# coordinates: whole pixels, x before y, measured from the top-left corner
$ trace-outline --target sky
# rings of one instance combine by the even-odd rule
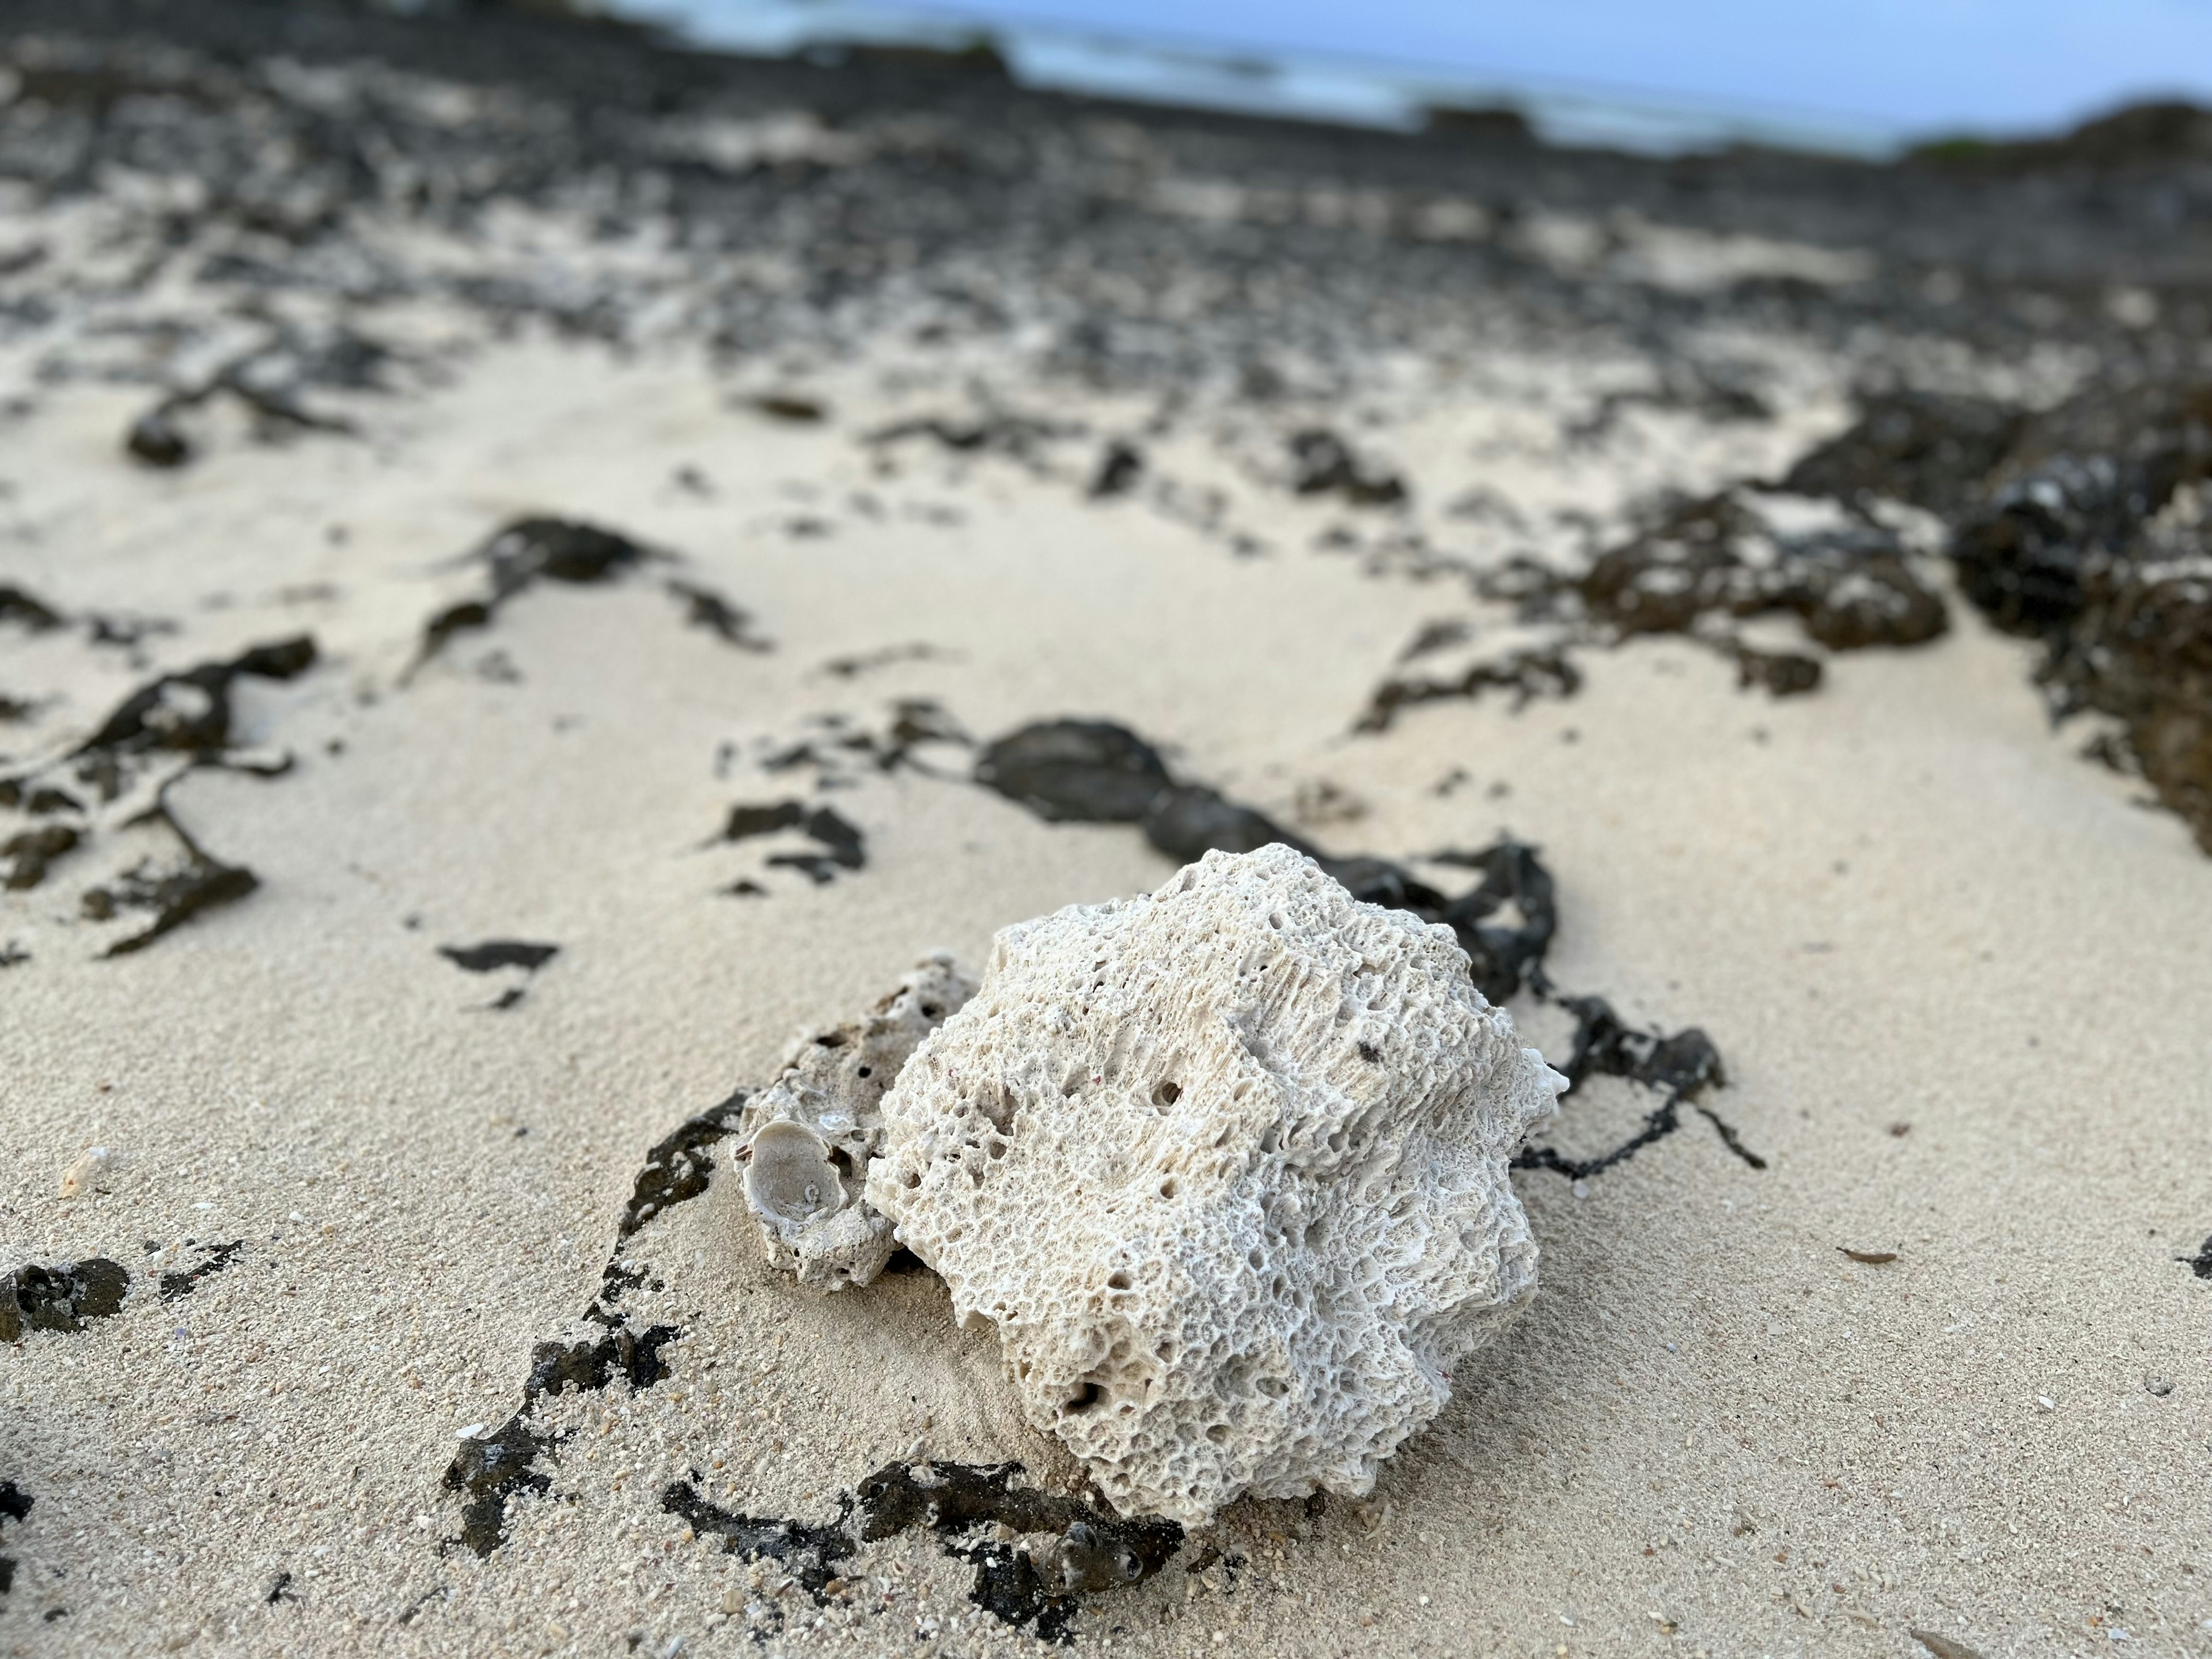
[[[970,23],[1006,37],[1025,79],[1139,91],[1148,76],[1167,94],[1210,101],[1306,104],[1359,119],[1376,83],[1425,84],[1448,93],[1521,94],[1537,108],[1586,106],[1715,115],[1740,125],[1830,135],[1844,147],[1869,148],[1941,133],[2048,131],[2136,97],[2179,94],[2212,102],[2212,0],[1832,0],[1820,6],[1735,0],[639,0],[642,9],[681,21],[702,38],[737,46],[775,46],[807,34],[921,33]],[[1289,65],[1273,82],[1176,61],[1182,53],[1259,57]]]

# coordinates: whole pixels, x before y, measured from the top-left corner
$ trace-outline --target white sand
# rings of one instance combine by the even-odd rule
[[[1158,1578],[1087,1604],[1079,1643],[1134,1652],[1905,1654],[1918,1626],[1994,1654],[2204,1651],[2212,1644],[2210,1286],[2179,1264],[2212,1224],[2212,863],[2045,723],[2020,648],[1972,618],[1931,649],[1837,659],[1820,694],[1779,703],[1737,691],[1725,664],[1676,643],[1589,656],[1583,694],[1513,714],[1501,699],[1413,710],[1382,738],[1346,736],[1372,686],[1424,621],[1479,613],[1454,580],[1374,576],[1310,543],[1348,513],[1256,488],[1236,436],[1186,426],[1156,467],[1229,492],[1231,518],[1273,550],[1247,558],[1142,501],[1085,504],[1080,444],[1053,477],[915,446],[882,477],[855,435],[885,408],[866,366],[812,377],[838,417],[815,428],[767,422],[690,362],[521,343],[457,359],[446,391],[361,408],[370,439],[223,447],[177,475],[124,470],[113,449],[138,394],[70,389],[11,434],[1,573],[64,608],[175,617],[144,649],[166,668],[311,629],[325,660],[304,679],[240,693],[252,735],[298,757],[279,781],[202,772],[172,793],[179,820],[264,885],[128,959],[90,960],[72,866],[0,903],[0,934],[32,954],[0,977],[0,1267],[110,1255],[136,1275],[121,1316],[0,1351],[0,1471],[34,1499],[0,1544],[20,1564],[0,1617],[6,1653],[728,1652],[983,1653],[1035,1645],[968,1602],[970,1570],[918,1535],[866,1547],[826,1610],[661,1512],[662,1486],[690,1469],[726,1509],[824,1522],[861,1475],[909,1451],[1074,1473],[1014,1417],[990,1336],[956,1334],[927,1274],[823,1299],[771,1278],[722,1178],[635,1242],[665,1289],[635,1305],[684,1328],[667,1382],[547,1402],[568,1439],[489,1559],[455,1547],[459,1504],[439,1485],[459,1431],[514,1412],[535,1342],[578,1334],[643,1151],[685,1117],[765,1077],[789,1029],[855,1012],[931,945],[973,961],[1006,921],[1158,884],[1168,868],[1132,829],[1049,826],[967,785],[899,772],[825,797],[867,835],[868,867],[819,887],[761,865],[766,842],[701,849],[730,804],[807,793],[753,761],[828,710],[880,731],[894,697],[933,697],[979,738],[1062,713],[1125,720],[1194,775],[1278,812],[1325,781],[1366,808],[1312,833],[1341,848],[1407,856],[1511,830],[1544,848],[1565,915],[1552,971],[1642,1021],[1708,1029],[1731,1077],[1711,1103],[1770,1166],[1755,1173],[1699,1119],[1577,1191],[1541,1171],[1520,1180],[1545,1252],[1540,1299],[1361,1506],[1243,1505]],[[1536,511],[1762,469],[1841,418],[1840,386],[1812,366],[1802,422],[1742,433],[1640,414],[1595,453],[1559,446],[1544,416],[1445,374],[1409,393],[1390,447],[1450,495],[1485,483]],[[750,655],[689,627],[655,582],[532,592],[399,690],[422,620],[475,580],[439,566],[522,511],[573,513],[681,553],[776,643]],[[148,672],[68,635],[0,631],[0,690],[60,696],[37,738],[85,731]],[[481,1011],[516,975],[464,975],[434,948],[504,936],[562,946],[513,1010]],[[1607,1146],[1652,1103],[1618,1085],[1570,1105],[1558,1144]],[[118,1153],[113,1191],[64,1202],[61,1174],[89,1146]],[[241,1238],[234,1265],[166,1304],[154,1279]],[[841,678],[828,660],[917,641],[937,653]],[[1503,534],[1430,515],[1439,546],[1493,558]],[[1527,365],[1564,406],[1603,366]],[[1137,413],[1029,390],[1017,402],[1126,424]],[[795,539],[779,526],[811,512],[835,533]]]

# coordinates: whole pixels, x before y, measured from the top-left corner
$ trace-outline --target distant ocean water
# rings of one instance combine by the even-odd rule
[[[622,0],[616,9],[665,23],[704,46],[779,55],[854,42],[958,49],[988,39],[1021,83],[1033,87],[1259,114],[1280,115],[1406,131],[1419,128],[1431,108],[1511,108],[1547,143],[1672,155],[1751,143],[1874,158],[1893,155],[1908,141],[1903,125],[1871,118],[1812,117],[1753,106],[1620,92],[1522,78],[1480,76],[1430,67],[1288,52],[1254,52],[1041,22],[973,18],[844,0]]]

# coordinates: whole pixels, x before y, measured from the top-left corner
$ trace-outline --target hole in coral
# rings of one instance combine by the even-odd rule
[[[1096,1382],[1086,1382],[1063,1404],[1062,1412],[1067,1414],[1079,1414],[1089,1412],[1096,1407],[1104,1396],[1104,1390]]]
[[[1286,1380],[1279,1377],[1267,1376],[1259,1379],[1257,1386],[1261,1392],[1271,1398],[1282,1398],[1289,1392],[1289,1385]]]
[[[842,1046],[846,1039],[842,1034],[833,1032],[817,1036],[815,1040],[817,1044],[824,1048],[836,1048]]]
[[[1228,1437],[1230,1431],[1229,1425],[1218,1423],[1212,1425],[1207,1429],[1206,1437],[1209,1442],[1218,1444],[1224,1443]]]
[[[1163,1106],[1174,1105],[1180,1098],[1182,1091],[1179,1083],[1168,1079],[1158,1085],[1152,1095],[1153,1103]]]
[[[1164,1199],[1172,1200],[1177,1196],[1179,1190],[1179,1183],[1175,1178],[1170,1177],[1163,1182],[1159,1188],[1160,1196]]]
[[[936,1019],[942,1011],[939,1006],[932,1004],[923,1004],[921,1009],[922,1015],[927,1019]]]
[[[908,1171],[903,1178],[903,1186],[909,1190],[918,1189],[921,1183],[921,1176],[917,1172]]]
[[[872,1066],[863,1065],[857,1068],[856,1076],[864,1079],[869,1078],[872,1073]]]
[[[1125,1291],[1132,1288],[1132,1281],[1130,1276],[1126,1271],[1117,1270],[1109,1276],[1107,1282],[1109,1288],[1118,1291]]]

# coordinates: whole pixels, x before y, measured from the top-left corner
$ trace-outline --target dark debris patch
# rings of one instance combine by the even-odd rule
[[[1101,457],[1086,492],[1092,500],[1114,499],[1128,494],[1141,479],[1146,465],[1143,451],[1129,442],[1117,440],[1109,444]]]
[[[1941,597],[1917,572],[1898,535],[1869,519],[1853,517],[1815,527],[1790,527],[1770,510],[1771,502],[1756,490],[1737,489],[1686,502],[1666,513],[1654,526],[1602,555],[1573,586],[1587,616],[1620,639],[1650,634],[1697,635],[1718,624],[1779,614],[1795,615],[1810,639],[1835,652],[1923,644],[1945,632],[1948,619]]]
[[[382,343],[343,325],[324,330],[280,329],[274,336],[217,364],[195,383],[169,392],[133,420],[125,434],[124,449],[133,460],[158,470],[173,470],[188,464],[198,453],[183,417],[226,398],[246,411],[259,441],[276,441],[306,433],[353,436],[357,429],[351,421],[309,408],[304,397],[312,386],[360,391],[385,390],[384,371],[396,355]]]
[[[1070,1644],[1079,1596],[1125,1587],[1154,1575],[1170,1560],[1183,1540],[1183,1529],[1174,1522],[1147,1518],[1124,1520],[1105,1510],[1018,1482],[1024,1472],[1018,1462],[984,1466],[939,1462],[890,1464],[861,1481],[856,1494],[860,1540],[873,1542],[918,1527],[931,1530],[948,1553],[969,1561],[976,1570],[969,1600],[1015,1628],[1031,1627],[1043,1639]],[[1054,1534],[1040,1550],[972,1535],[995,1524],[1024,1534]]]
[[[604,1389],[615,1376],[622,1376],[635,1389],[651,1387],[671,1375],[659,1351],[680,1334],[675,1327],[663,1324],[637,1333],[620,1326],[596,1340],[539,1342],[534,1349],[525,1395],[531,1398],[570,1391],[595,1392]]]
[[[33,1497],[25,1492],[12,1480],[0,1480],[0,1517],[20,1523],[27,1518],[34,1502]],[[12,1589],[16,1563],[13,1558],[0,1555],[0,1606],[3,1606],[5,1598]]]
[[[24,890],[40,886],[52,863],[77,848],[82,834],[74,824],[44,824],[17,833],[0,842],[0,858],[7,860],[7,871],[0,884],[9,890]]]
[[[732,1132],[749,1096],[742,1091],[686,1121],[650,1149],[617,1225],[616,1243],[584,1319],[603,1328],[605,1335],[575,1341],[543,1340],[534,1348],[520,1406],[494,1434],[463,1442],[443,1476],[444,1488],[462,1497],[462,1528],[458,1540],[479,1555],[489,1555],[507,1536],[507,1505],[513,1497],[550,1492],[552,1480],[538,1462],[557,1447],[558,1437],[530,1425],[534,1406],[544,1396],[572,1391],[597,1392],[620,1376],[635,1390],[654,1386],[672,1375],[662,1351],[682,1334],[668,1324],[634,1331],[617,1305],[628,1291],[647,1283],[644,1272],[624,1259],[624,1247],[639,1229],[667,1209],[704,1194],[714,1165],[708,1150]]]
[[[463,1495],[461,1541],[479,1556],[489,1556],[505,1538],[507,1504],[514,1496],[550,1492],[550,1477],[535,1467],[538,1459],[556,1443],[553,1436],[535,1431],[526,1424],[526,1409],[513,1415],[494,1433],[465,1440],[442,1477],[445,1489]]]
[[[1059,720],[1029,725],[983,747],[975,764],[975,781],[1025,807],[1048,822],[1132,823],[1140,821],[1156,797],[1173,781],[1157,750],[1122,726],[1099,720]]]
[[[107,922],[128,912],[145,912],[150,918],[143,927],[112,942],[101,955],[111,958],[135,953],[203,913],[246,897],[258,887],[258,878],[247,867],[223,863],[203,849],[161,806],[147,816],[167,823],[182,848],[182,862],[166,869],[151,860],[142,860],[107,885],[90,887],[80,897],[80,912],[88,921]]]
[[[1923,559],[1851,489],[1835,500],[1744,484],[1707,496],[1662,504],[1641,530],[1598,555],[1581,574],[1567,575],[1527,558],[1511,560],[1477,580],[1484,597],[1512,604],[1522,623],[1541,631],[1537,640],[1441,670],[1424,661],[1439,651],[1467,645],[1474,635],[1464,623],[1430,623],[1401,655],[1401,668],[1377,686],[1352,729],[1368,734],[1386,731],[1406,709],[1437,701],[1507,694],[1516,711],[1538,697],[1571,697],[1583,684],[1576,652],[1657,635],[1675,635],[1716,652],[1735,664],[1739,686],[1780,697],[1813,691],[1823,678],[1820,658],[1806,652],[1757,648],[1742,637],[1742,625],[1764,618],[1794,618],[1809,643],[1834,653],[1923,645],[1948,631],[1948,610]],[[1813,477],[1833,477],[1837,468],[1814,468]]]
[[[47,632],[64,625],[66,619],[61,612],[20,586],[0,584],[0,623],[13,623],[33,633]]]
[[[2195,1276],[2203,1279],[2212,1280],[2212,1237],[2209,1235],[2194,1256],[2176,1257],[2177,1261],[2191,1268]]]
[[[1332,495],[1352,506],[1367,507],[1395,507],[1406,501],[1410,492],[1399,475],[1361,459],[1346,441],[1327,428],[1308,428],[1293,434],[1289,441],[1293,493],[1304,497]]]
[[[106,923],[129,911],[149,914],[148,925],[109,944],[107,957],[131,954],[210,908],[243,898],[258,885],[252,871],[217,858],[199,845],[163,805],[166,789],[182,769],[215,766],[269,777],[286,770],[289,759],[253,755],[236,746],[234,696],[240,680],[290,681],[312,669],[319,654],[313,637],[300,635],[252,647],[234,657],[156,677],[126,696],[93,733],[59,760],[31,772],[0,779],[0,806],[77,821],[40,825],[9,836],[0,851],[8,860],[6,884],[21,889],[39,885],[55,860],[87,845],[105,817],[166,827],[177,843],[173,856],[149,859],[80,895],[79,909],[85,920]],[[140,806],[148,792],[140,787],[151,779],[151,805]]]
[[[1081,426],[1006,411],[996,411],[971,418],[933,415],[894,422],[873,431],[865,441],[872,447],[888,447],[922,438],[932,441],[950,453],[968,456],[994,454],[1034,464],[1048,444],[1082,434]]]
[[[1437,676],[1415,673],[1395,675],[1376,687],[1353,730],[1369,735],[1388,730],[1404,709],[1436,701],[1479,698],[1488,691],[1508,693],[1515,711],[1540,697],[1571,697],[1581,690],[1583,677],[1565,645],[1551,644],[1514,649],[1495,659],[1474,662],[1457,673]]]
[[[757,412],[775,421],[791,424],[811,425],[820,424],[827,419],[829,411],[825,404],[817,399],[794,393],[769,393],[754,397],[747,400],[748,406]]]
[[[502,606],[543,580],[577,586],[606,583],[658,556],[628,538],[588,523],[547,516],[518,518],[498,531],[464,561],[486,568],[489,588],[481,598],[446,607],[427,623],[420,652],[410,674],[437,653],[455,634],[489,627]]]
[[[1568,1159],[1550,1146],[1523,1149],[1514,1167],[1547,1170],[1572,1180],[1586,1179],[1615,1166],[1680,1128],[1683,1107],[1689,1106],[1707,1119],[1729,1150],[1753,1170],[1765,1170],[1766,1161],[1745,1146],[1737,1132],[1699,1098],[1708,1088],[1725,1085],[1725,1072],[1717,1050],[1702,1030],[1692,1026],[1672,1035],[1627,1026],[1602,997],[1589,996],[1557,999],[1577,1022],[1569,1060],[1559,1068],[1568,1079],[1567,1097],[1592,1076],[1612,1076],[1638,1085],[1662,1097],[1636,1133],[1605,1152],[1587,1159]]]
[[[495,939],[469,946],[440,945],[438,953],[465,971],[478,975],[514,966],[533,973],[559,954],[558,945]]]
[[[773,648],[771,641],[755,632],[752,617],[714,591],[691,581],[672,578],[665,584],[665,591],[685,606],[684,620],[688,625],[708,630],[730,647],[762,653]]]
[[[537,1346],[524,1389],[524,1404],[494,1432],[465,1440],[442,1477],[445,1488],[463,1497],[460,1541],[480,1556],[489,1556],[507,1536],[507,1504],[514,1497],[550,1492],[552,1479],[538,1463],[557,1447],[560,1437],[532,1428],[530,1420],[536,1401],[547,1395],[602,1390],[618,1376],[636,1390],[652,1387],[672,1374],[659,1352],[680,1334],[672,1326],[659,1325],[638,1334],[617,1322],[604,1338],[573,1343],[542,1342]],[[605,1315],[605,1322],[614,1323],[618,1316]]]
[[[166,1303],[192,1294],[204,1280],[228,1268],[244,1248],[244,1240],[207,1247],[204,1260],[189,1269],[162,1273],[158,1286],[160,1298]]]
[[[624,535],[585,521],[540,515],[520,518],[507,523],[461,561],[484,568],[487,586],[478,596],[446,606],[428,620],[416,659],[401,678],[410,680],[457,635],[489,629],[507,604],[544,581],[580,587],[613,584],[651,564],[670,562],[674,556],[646,547]],[[750,651],[766,651],[772,643],[756,632],[750,614],[713,590],[690,579],[672,578],[665,583],[666,592],[684,606],[686,623],[711,632],[727,644]]]
[[[799,870],[819,885],[833,880],[839,871],[858,871],[866,864],[863,832],[832,809],[789,799],[767,804],[742,804],[732,806],[714,842],[727,844],[790,830],[809,837],[823,850],[817,853],[772,854],[766,861],[769,866]]]
[[[732,1132],[750,1094],[742,1089],[714,1107],[689,1119],[649,1150],[617,1226],[617,1243],[626,1242],[650,1220],[670,1207],[704,1194],[714,1165],[708,1150]]]
[[[838,1564],[854,1556],[858,1545],[842,1523],[814,1527],[792,1520],[755,1517],[720,1508],[704,1498],[690,1481],[675,1481],[665,1486],[661,1498],[662,1510],[682,1520],[696,1533],[721,1539],[725,1551],[749,1562],[769,1559],[781,1566],[817,1604],[827,1604],[831,1594],[828,1588],[839,1576]]]
[[[16,1343],[31,1331],[79,1332],[92,1321],[119,1313],[131,1281],[128,1270],[112,1260],[95,1256],[76,1263],[52,1266],[28,1264],[0,1279],[0,1342]]]
[[[1861,398],[1857,420],[1844,433],[1809,452],[1792,465],[1780,483],[1784,490],[1803,495],[1827,496],[1865,505],[1883,499],[1896,500],[1948,518],[1973,504],[1982,482],[2014,443],[2024,417],[2019,410],[1991,400],[1904,390]]]
[[[1944,516],[1952,527],[1948,555],[1966,599],[2000,629],[2044,643],[2038,676],[2056,720],[2094,711],[2118,720],[2121,731],[2094,746],[2098,757],[2142,777],[2212,854],[2212,380],[2094,386],[2050,410],[2033,415],[1989,402],[1911,393],[1869,400],[1856,425],[1798,463],[1786,483],[1842,497],[1891,496]]]
[[[2042,640],[2046,655],[2037,673],[2056,719],[2095,711],[2120,722],[2128,760],[2164,804],[2186,821],[2203,850],[2212,854],[2212,380],[2187,386],[2089,392],[2027,422],[1996,474],[1988,507],[1960,523],[1950,551],[1966,594],[2000,629]]]
[[[478,975],[519,968],[526,976],[523,983],[510,984],[483,1008],[495,1012],[508,1011],[525,1000],[528,980],[560,952],[558,945],[497,939],[467,946],[440,945],[438,953],[465,971]]]
[[[747,1560],[774,1559],[821,1606],[835,1595],[841,1567],[863,1545],[920,1528],[933,1533],[946,1553],[974,1566],[969,1601],[1004,1623],[1054,1642],[1070,1644],[1081,1596],[1127,1587],[1156,1573],[1173,1557],[1184,1538],[1179,1524],[1156,1519],[1122,1520],[1103,1509],[1020,1483],[1024,1467],[1017,1462],[983,1466],[945,1462],[894,1462],[866,1477],[842,1502],[838,1520],[826,1526],[734,1513],[707,1501],[698,1489],[698,1476],[665,1487],[661,1506],[699,1533],[721,1537],[726,1550]],[[1048,1536],[1041,1547],[1000,1541],[986,1532],[1000,1526],[1018,1534]]]
[[[78,780],[95,788],[105,799],[113,799],[125,781],[122,769],[137,757],[157,754],[184,755],[203,763],[222,763],[234,748],[232,696],[238,680],[248,678],[286,683],[307,672],[319,659],[315,641],[305,635],[251,647],[234,659],[203,664],[177,673],[162,675],[131,693],[70,757]]]

